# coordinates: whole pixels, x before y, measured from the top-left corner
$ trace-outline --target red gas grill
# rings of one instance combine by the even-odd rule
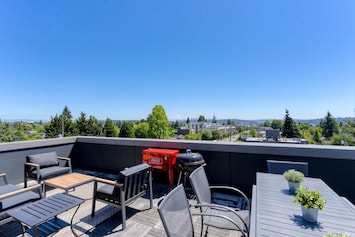
[[[173,171],[176,165],[176,159],[179,153],[179,150],[164,149],[150,148],[149,148],[142,151],[143,163],[148,163],[152,168],[159,169],[164,171],[168,171],[169,180],[169,184],[171,188],[173,184],[173,180],[174,176]]]

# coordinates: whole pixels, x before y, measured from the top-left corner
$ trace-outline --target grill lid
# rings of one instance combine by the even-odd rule
[[[189,149],[185,152],[187,153],[179,153],[179,155],[177,155],[177,159],[176,157],[178,163],[183,164],[188,163],[192,163],[200,161],[204,161],[202,155],[198,153],[192,153],[190,149]]]

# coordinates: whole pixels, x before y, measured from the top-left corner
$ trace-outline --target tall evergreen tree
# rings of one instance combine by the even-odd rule
[[[297,127],[293,120],[289,115],[289,112],[286,108],[286,113],[285,115],[284,122],[282,130],[282,136],[284,136],[288,138],[297,138],[299,137],[299,133],[297,129]]]
[[[320,121],[320,126],[323,130],[323,136],[327,139],[331,138],[334,134],[334,133],[338,133],[339,129],[339,125],[336,120],[332,117],[331,113],[328,110],[326,117]]]
[[[134,137],[134,134],[132,124],[130,122],[124,121],[122,124],[121,129],[120,127],[119,135],[117,136],[122,137],[126,137],[130,138]]]
[[[117,137],[118,135],[118,129],[116,125],[115,125],[111,119],[107,118],[105,122],[104,129],[103,128],[104,132],[104,136],[107,137]]]

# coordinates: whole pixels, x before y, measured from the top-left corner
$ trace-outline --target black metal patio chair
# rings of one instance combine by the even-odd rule
[[[244,193],[240,190],[234,187],[226,186],[210,186],[203,165],[192,172],[189,177],[192,188],[197,198],[198,203],[201,205],[201,213],[207,213],[213,215],[225,216],[237,223],[239,227],[237,227],[229,221],[226,221],[225,219],[210,217],[206,217],[202,218],[202,229],[205,224],[206,226],[206,233],[208,233],[208,227],[211,226],[222,229],[234,230],[241,231],[244,236],[247,236],[249,232],[250,212],[250,201]],[[223,205],[215,204],[212,201],[212,190],[218,190],[221,192],[231,192],[244,200],[242,201],[246,202],[245,209],[234,208]]]

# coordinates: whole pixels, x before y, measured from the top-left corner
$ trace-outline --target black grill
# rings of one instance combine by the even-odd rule
[[[197,168],[202,165],[205,165],[205,162],[201,154],[197,153],[192,153],[190,149],[189,149],[184,153],[179,153],[179,155],[177,155],[176,162],[179,168],[180,168],[180,172],[178,180],[178,184],[182,183],[181,182],[182,176],[184,176],[183,183],[185,187],[186,183],[186,180],[190,173]]]

